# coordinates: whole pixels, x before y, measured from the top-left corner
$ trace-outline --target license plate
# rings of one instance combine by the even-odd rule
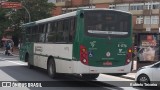
[[[110,66],[112,65],[112,62],[108,61],[107,61],[103,63],[103,65]]]

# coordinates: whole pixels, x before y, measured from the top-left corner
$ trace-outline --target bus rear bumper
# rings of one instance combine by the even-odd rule
[[[74,63],[73,67],[74,65],[73,72],[74,73],[80,74],[85,73],[109,73],[107,74],[111,73],[109,74],[113,73],[111,74],[118,73],[127,73],[131,72],[132,62],[131,62],[128,64],[123,66],[113,67],[101,67],[89,66],[85,65],[80,62],[74,62]]]

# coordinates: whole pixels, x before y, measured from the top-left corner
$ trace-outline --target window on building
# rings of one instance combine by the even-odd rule
[[[152,16],[151,19],[152,24],[159,24],[159,16]]]
[[[149,5],[144,5],[144,9],[149,9],[148,6]]]
[[[129,11],[129,6],[125,5],[124,6],[122,5],[118,6],[117,4],[116,9],[118,10]]]
[[[158,2],[152,3],[154,2],[151,3],[147,2],[149,3],[145,3],[144,9],[159,9],[160,8],[160,4]]]
[[[145,16],[144,20],[144,24],[151,24],[149,23],[154,24],[159,24],[159,16],[151,16],[151,22],[150,20],[150,16]]]
[[[141,5],[132,4],[130,7],[130,10],[143,10],[143,7],[145,6]]]
[[[144,24],[150,24],[150,16],[145,16],[144,19]]]
[[[69,0],[56,0],[56,2],[64,2]]]
[[[142,24],[143,22],[143,16],[137,16],[136,23],[137,24]]]
[[[153,7],[153,9],[159,9],[160,8],[160,4],[154,4]]]
[[[138,5],[137,8],[137,10],[143,10],[143,5]]]
[[[149,9],[152,9],[152,5],[149,5]]]

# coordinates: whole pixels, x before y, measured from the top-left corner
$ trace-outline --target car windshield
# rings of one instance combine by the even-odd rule
[[[160,67],[160,62],[158,62],[154,64],[153,65],[152,67],[156,68]]]

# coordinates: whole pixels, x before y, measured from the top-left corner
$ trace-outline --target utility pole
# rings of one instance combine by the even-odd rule
[[[28,23],[29,22],[31,22],[31,17],[30,13],[27,8],[23,5],[22,6],[26,11],[29,17]]]
[[[152,5],[153,1],[151,0],[150,1],[150,26],[149,25],[150,29],[151,32],[152,25],[151,24],[152,24],[151,19],[152,21],[152,11],[153,3]]]

